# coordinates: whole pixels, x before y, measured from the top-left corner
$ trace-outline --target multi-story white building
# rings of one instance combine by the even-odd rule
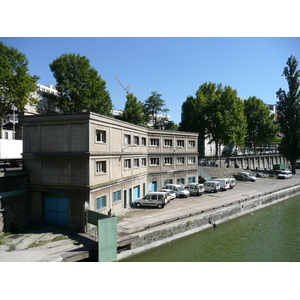
[[[122,215],[135,199],[144,195],[149,191],[154,191],[163,187],[167,183],[176,183],[185,184],[189,182],[197,182],[198,160],[198,134],[178,131],[164,131],[149,129],[94,113],[83,113],[77,114],[56,116],[48,115],[25,116],[22,121],[24,136],[23,154],[24,166],[29,172],[27,183],[30,194],[31,219],[34,223],[67,226],[74,228],[83,229],[85,224],[84,209],[85,204],[92,210],[106,214],[112,209],[116,215]]]
[[[55,85],[45,85],[37,84],[37,88],[35,92],[32,94],[32,98],[33,97],[39,101],[37,105],[33,106],[32,106],[28,104],[25,106],[25,115],[30,115],[39,113],[38,112],[38,110],[46,111],[50,112],[51,111],[55,111],[55,107],[51,107],[51,104],[48,99],[43,96],[43,93],[47,93],[56,95],[59,93],[56,89]]]

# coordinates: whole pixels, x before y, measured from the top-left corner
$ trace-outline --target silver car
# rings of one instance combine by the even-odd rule
[[[160,189],[159,192],[164,192],[169,193],[169,200],[172,200],[176,198],[176,194],[173,190],[167,189]]]
[[[154,207],[163,208],[168,202],[168,198],[169,194],[165,192],[151,192],[140,198],[138,198],[132,203],[137,207],[146,206],[150,206]]]

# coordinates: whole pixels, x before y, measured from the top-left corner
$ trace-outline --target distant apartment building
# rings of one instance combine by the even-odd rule
[[[33,106],[32,106],[28,104],[25,106],[25,115],[39,114],[39,111],[47,112],[56,111],[55,107],[51,107],[51,103],[43,94],[43,93],[47,93],[56,95],[59,93],[58,92],[55,85],[45,85],[37,84],[37,88],[35,92],[32,94],[32,98],[33,97],[39,101],[37,105]]]
[[[35,92],[30,95],[38,100],[38,104],[33,106],[29,104],[25,105],[24,112],[20,113],[17,107],[12,107],[7,113],[4,118],[2,132],[2,137],[5,139],[22,139],[22,130],[19,123],[20,115],[34,115],[39,113],[39,110],[45,112],[55,111],[56,108],[50,107],[50,103],[48,99],[43,96],[43,91],[48,93],[57,95],[57,91],[54,85],[46,85],[36,84],[37,88]]]
[[[155,116],[158,121],[162,120],[165,121],[170,121],[170,115],[162,114],[158,114],[156,115]],[[111,113],[114,115],[112,116],[118,117],[122,115],[123,114],[123,110],[114,110],[116,109],[112,110]],[[152,118],[147,125],[147,126],[152,127],[154,126],[154,121]]]
[[[161,188],[167,183],[176,183],[185,184],[189,182],[197,182],[198,156],[197,148],[198,142],[198,134],[178,131],[164,131],[149,129],[94,113],[83,113],[67,115],[43,115],[25,116],[22,122],[24,135],[23,150],[24,167],[29,171],[27,186],[30,194],[32,223],[65,226],[82,230],[85,225],[84,207],[88,205],[90,209],[107,215],[111,210],[117,215],[122,215],[135,199],[144,195],[150,191],[155,191]]]

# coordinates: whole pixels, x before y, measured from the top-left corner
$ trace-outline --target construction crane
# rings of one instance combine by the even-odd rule
[[[123,87],[127,94],[130,94],[129,87],[130,86],[127,86],[127,90],[125,87],[117,77],[115,77],[122,87]]]

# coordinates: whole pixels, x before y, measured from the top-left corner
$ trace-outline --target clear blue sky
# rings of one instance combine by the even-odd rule
[[[190,37],[82,37],[59,38],[43,37],[0,37],[0,41],[6,45],[15,47],[26,55],[29,61],[30,75],[39,75],[41,84],[56,84],[55,80],[50,70],[49,65],[54,59],[65,53],[74,53],[86,56],[90,61],[91,66],[95,68],[101,77],[105,81],[115,109],[123,109],[126,101],[126,92],[114,77],[118,77],[125,87],[129,86],[130,90],[140,101],[144,101],[155,91],[160,94],[170,112],[171,120],[178,124],[181,119],[181,105],[189,95],[194,95],[199,86],[205,82],[222,83],[223,86],[228,85],[237,90],[239,97],[244,98],[255,96],[261,99],[266,103],[273,104],[277,103],[276,92],[280,88],[287,89],[287,83],[282,74],[288,58],[291,55],[295,56],[300,64],[300,38],[276,37],[265,38],[239,37]]]

